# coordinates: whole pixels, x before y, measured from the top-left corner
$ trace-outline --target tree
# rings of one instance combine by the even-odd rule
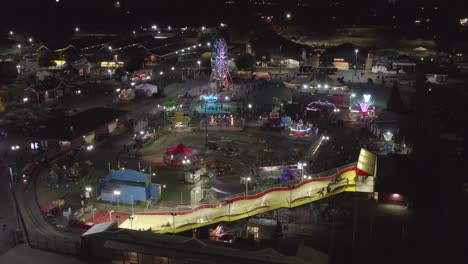
[[[391,93],[389,98],[387,102],[387,110],[398,114],[402,114],[406,112],[406,108],[402,100],[399,89],[399,85],[395,82],[391,89]]]
[[[197,37],[198,41],[198,43],[206,44],[208,42],[212,43],[214,41],[216,34],[212,32],[202,31],[200,32],[199,32]]]
[[[60,56],[61,59],[64,60],[69,64],[77,60],[80,56],[78,51],[74,47],[70,46],[63,51]]]
[[[48,67],[53,66],[53,55],[51,51],[47,49],[43,49],[38,52],[37,57],[38,63],[40,67]]]
[[[146,52],[146,50],[139,48],[137,49],[133,49],[129,50],[124,54],[122,54],[122,59],[124,63],[124,68],[126,71],[133,72],[139,69],[141,69],[145,60]]]
[[[201,65],[204,67],[211,67],[211,62],[212,52],[206,52],[202,54],[200,58],[201,62]]]
[[[255,57],[250,54],[246,53],[244,53],[240,55],[235,59],[235,63],[238,69],[244,69],[252,67],[255,63]]]
[[[133,72],[141,68],[142,68],[143,62],[144,64],[144,59],[136,57],[131,57],[133,58],[129,58],[129,60],[124,62],[124,68],[126,71]]]

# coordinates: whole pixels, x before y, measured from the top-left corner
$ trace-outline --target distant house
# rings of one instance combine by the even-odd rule
[[[79,148],[84,144],[93,142],[95,139],[99,140],[108,136],[118,127],[125,125],[127,122],[127,112],[125,111],[102,107],[97,108],[92,108],[74,115],[68,116],[63,116],[46,121],[44,124],[38,125],[36,130],[30,136],[32,144],[37,144],[38,147],[43,150],[58,148],[62,150],[73,149]]]

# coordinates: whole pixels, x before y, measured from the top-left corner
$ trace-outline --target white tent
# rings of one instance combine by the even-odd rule
[[[157,85],[147,84],[149,83],[145,83],[138,85],[135,90],[137,91],[141,91],[141,92],[145,93],[146,96],[152,96],[152,95],[157,93],[158,92],[158,88]]]
[[[415,51],[427,51],[427,49],[423,47],[418,47],[413,49]]]

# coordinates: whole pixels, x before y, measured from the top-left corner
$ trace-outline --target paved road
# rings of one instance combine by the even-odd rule
[[[0,263],[10,263],[33,264],[38,264],[42,263],[53,264],[61,264],[65,263],[70,264],[84,264],[85,262],[80,261],[75,258],[71,256],[67,256],[39,250],[31,248],[25,244],[21,244],[10,250],[4,254],[0,256]]]
[[[0,164],[0,239],[0,254],[15,245],[14,233],[17,227],[17,223],[16,212],[10,187],[10,175],[8,167],[9,166],[15,167],[16,154],[17,155],[22,153],[12,153],[10,147],[20,143],[20,139],[10,135],[9,137],[0,141],[0,150],[1,156],[0,160],[2,160]],[[4,157],[4,153],[8,153],[8,157]]]

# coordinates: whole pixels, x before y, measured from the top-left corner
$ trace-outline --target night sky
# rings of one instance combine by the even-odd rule
[[[77,26],[84,29],[99,30],[129,30],[141,25],[145,25],[149,23],[178,25],[183,26],[187,24],[204,24],[215,23],[223,14],[223,1],[216,0],[194,1],[173,0],[169,1],[147,0],[121,0],[119,9],[114,6],[115,0],[62,0],[58,3],[53,0],[19,0],[2,3],[3,7],[1,26],[3,31],[13,28],[17,31],[31,31],[42,34],[46,33],[53,34],[59,34]],[[214,9],[219,11],[212,13]]]
[[[226,7],[223,0],[120,0],[120,8],[115,7],[116,0],[59,0],[58,4],[56,0],[12,0],[2,2],[2,14],[0,18],[0,31],[5,33],[12,29],[18,32],[22,32],[44,38],[65,36],[71,33],[76,25],[85,32],[111,32],[118,33],[132,31],[142,25],[147,26],[151,24],[179,26],[211,26],[232,18],[243,19],[250,15],[261,13],[272,14],[283,17],[285,12],[295,12],[295,21],[305,26],[326,27],[331,17],[336,17],[341,24],[371,24],[388,23],[393,15],[399,16],[402,20],[411,24],[418,15],[425,16],[430,7],[440,6],[436,19],[440,23],[438,31],[444,32],[454,28],[459,17],[468,16],[468,12],[463,9],[463,0],[415,0],[410,1],[396,0],[398,8],[391,8],[388,0],[302,0],[308,3],[308,8],[296,6],[297,0],[275,0],[278,4],[275,8],[248,6],[249,0],[237,0],[238,5]],[[417,8],[421,6],[427,6],[424,11]]]

